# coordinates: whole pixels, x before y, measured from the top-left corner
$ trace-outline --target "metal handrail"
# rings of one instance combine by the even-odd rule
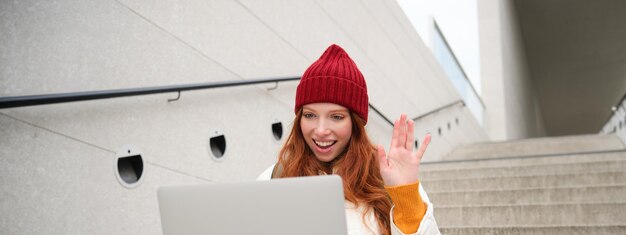
[[[137,88],[78,92],[36,95],[5,97],[0,97],[0,109],[40,105],[71,102],[92,100],[113,98],[153,94],[175,92],[187,91],[192,90],[207,89],[225,87],[260,84],[265,83],[275,83],[300,80],[300,77],[290,77],[286,78],[280,78],[238,81],[216,82],[192,84]],[[369,102],[369,106],[388,123],[393,127],[393,123]]]
[[[622,104],[626,99],[626,93],[624,93],[624,94],[620,100],[615,105],[611,107],[611,112],[610,114],[604,123],[608,123],[615,114],[616,110],[620,108]]]
[[[370,103],[368,103],[369,107],[374,111],[380,115],[383,119],[393,127],[394,126],[393,122],[384,115]]]
[[[461,99],[442,106],[433,110],[423,114],[419,116],[412,119],[412,120],[416,121],[424,117],[428,116],[432,114],[440,111],[447,108],[451,107],[460,103],[461,104],[464,106],[465,106],[465,102]]]
[[[620,100],[618,101],[614,107],[616,107],[620,106],[621,103],[625,100],[626,100],[626,93],[624,93],[624,94]]]
[[[96,91],[89,91],[79,92],[24,96],[4,97],[0,97],[0,109],[38,105],[70,102],[91,100],[112,98],[133,96],[173,92],[178,92],[192,90],[226,87],[257,84],[268,83],[274,83],[299,80],[301,77],[288,77],[288,78],[249,80],[239,81],[215,82],[193,84],[162,86],[155,87],[135,88],[110,90]]]

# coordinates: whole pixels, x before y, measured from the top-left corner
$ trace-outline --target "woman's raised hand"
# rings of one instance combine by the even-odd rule
[[[386,154],[382,145],[378,145],[378,155],[381,173],[385,186],[395,186],[415,183],[419,179],[418,175],[419,171],[420,162],[431,139],[431,135],[427,134],[422,143],[417,151],[413,151],[414,135],[414,124],[413,120],[407,120],[406,114],[402,114],[399,120],[395,120],[391,144],[388,154]]]

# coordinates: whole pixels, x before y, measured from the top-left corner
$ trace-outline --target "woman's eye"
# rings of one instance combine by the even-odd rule
[[[310,113],[307,113],[303,114],[303,118],[304,117],[308,119],[309,118],[313,118],[316,116],[314,114]]]
[[[345,117],[341,115],[334,115],[330,117],[333,119],[336,120],[341,120]]]

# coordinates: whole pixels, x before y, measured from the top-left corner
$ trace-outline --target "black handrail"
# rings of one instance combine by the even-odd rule
[[[624,94],[620,100],[618,101],[614,107],[619,107],[624,100],[626,100],[626,93],[624,93]]]
[[[368,104],[371,109],[377,113],[388,123],[393,127],[394,126],[393,122],[392,122],[384,115],[378,110],[370,103]]]
[[[248,85],[267,83],[275,83],[289,81],[295,81],[300,79],[300,77],[288,77],[288,78],[249,80],[216,82],[192,84],[163,86],[155,87],[136,88],[96,91],[91,91],[37,95],[6,97],[0,98],[0,109],[38,105],[71,102],[122,97],[144,95],[162,93],[187,91],[192,90]]]
[[[442,110],[453,106],[460,103],[461,104],[464,106],[465,106],[465,104],[463,100],[458,100],[453,102],[452,102],[448,104],[435,109],[429,112],[423,114],[417,117],[413,118],[414,121],[416,121],[426,116],[428,116],[432,114]]]
[[[624,93],[624,94],[620,100],[618,101],[616,105],[611,107],[611,112],[610,114],[604,123],[608,123],[615,114],[615,113],[621,106],[623,101],[624,102],[626,99],[626,93]]]
[[[187,91],[192,90],[206,89],[237,86],[258,84],[267,83],[275,83],[300,80],[300,77],[290,77],[286,78],[281,78],[252,80],[216,82],[193,84],[162,86],[154,87],[136,88],[109,90],[62,93],[39,95],[18,96],[8,97],[0,97],[0,109],[60,103],[112,98],[134,96],[162,93]],[[393,126],[392,122],[370,103],[369,106],[388,123]]]

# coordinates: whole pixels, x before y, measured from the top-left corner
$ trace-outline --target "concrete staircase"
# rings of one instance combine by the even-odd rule
[[[585,135],[577,136],[543,138],[495,143],[478,144],[457,148],[447,157],[445,162],[433,163],[422,164],[421,181],[435,207],[435,215],[442,234],[626,234],[626,149],[623,142],[613,135]]]

